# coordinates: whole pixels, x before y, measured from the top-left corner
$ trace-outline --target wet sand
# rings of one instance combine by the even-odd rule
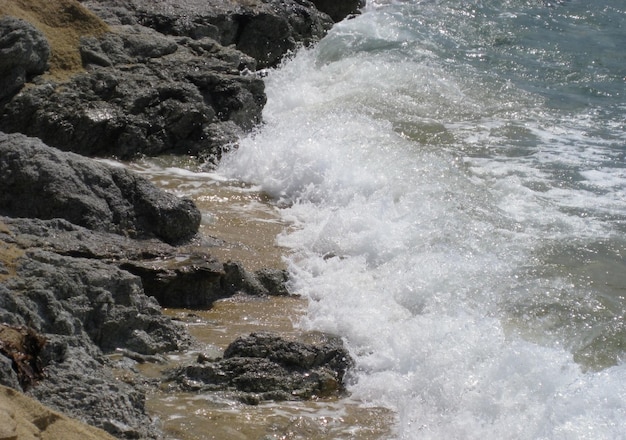
[[[147,410],[162,421],[167,438],[180,440],[221,439],[269,440],[288,439],[326,440],[348,439],[377,440],[390,438],[393,416],[388,410],[368,407],[351,399],[322,399],[306,402],[268,402],[253,406],[231,401],[218,393],[174,393],[164,390],[148,397]],[[276,236],[289,227],[280,217],[277,209],[265,195],[248,186],[234,182],[224,182],[207,173],[186,173],[181,170],[155,167],[149,164],[137,164],[132,167],[143,173],[156,184],[170,191],[192,198],[203,213],[202,234],[225,245],[206,250],[219,259],[241,261],[247,269],[256,270],[264,267],[285,268],[283,257],[288,250],[276,245]],[[199,346],[189,352],[170,355],[170,365],[145,364],[141,366],[143,375],[158,377],[164,369],[183,362],[193,362],[200,352],[213,357],[220,356],[227,345],[239,336],[260,331],[271,331],[284,337],[313,341],[316,333],[306,333],[298,328],[298,321],[306,313],[307,301],[299,297],[273,297],[263,298],[241,295],[219,301],[209,310],[165,309],[165,313],[185,324],[192,335],[197,339]]]

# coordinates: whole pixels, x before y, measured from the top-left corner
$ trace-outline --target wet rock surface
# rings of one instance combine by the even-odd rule
[[[242,69],[254,66],[254,60],[219,47],[213,40],[190,41],[163,37],[145,27],[119,27],[114,34],[107,34],[99,40],[94,37],[82,39],[81,53],[88,72],[77,75],[66,83],[60,84],[45,83],[23,90],[4,106],[0,120],[0,128],[7,132],[19,132],[38,137],[51,146],[89,156],[116,156],[121,158],[172,153],[198,155],[206,157],[217,156],[242,133],[260,122],[262,108],[265,102],[264,86],[261,79],[251,74],[242,74]]]
[[[24,250],[24,255],[15,262],[15,276],[8,277],[0,285],[0,321],[9,326],[28,329],[46,339],[36,361],[43,367],[44,376],[28,389],[28,393],[43,403],[74,417],[124,438],[158,438],[159,431],[143,407],[145,397],[143,393],[118,380],[111,371],[105,354],[119,348],[148,354],[181,349],[187,346],[191,340],[184,329],[163,316],[156,301],[144,295],[138,278],[107,264],[87,259],[64,256],[40,249],[33,248]],[[4,247],[12,246],[10,225],[0,237]],[[8,380],[3,385],[15,386],[14,381]]]
[[[185,391],[228,391],[245,403],[255,404],[265,400],[300,400],[315,397],[325,397],[338,396],[345,391],[344,384],[345,374],[352,365],[352,360],[340,339],[327,335],[318,335],[319,339],[316,344],[287,340],[274,334],[262,332],[240,337],[228,346],[222,359],[211,359],[201,356],[195,364],[180,367],[169,372],[169,378]]]
[[[330,16],[333,21],[337,22],[360,13],[360,9],[365,6],[365,0],[312,0],[316,8]]]
[[[260,271],[263,275],[247,272],[240,264],[219,262],[208,257],[206,252],[214,243],[207,241],[193,241],[181,246],[173,246],[154,238],[139,240],[113,233],[89,230],[63,219],[37,219],[0,217],[0,323],[41,336],[46,342],[32,360],[43,369],[44,375],[29,383],[28,393],[49,406],[107,431],[120,438],[159,438],[158,424],[144,411],[145,393],[159,383],[124,383],[117,378],[107,354],[118,353],[133,361],[122,367],[131,370],[136,362],[158,362],[161,354],[186,349],[193,342],[183,326],[163,315],[159,303],[150,295],[159,292],[161,302],[181,304],[173,288],[163,290],[169,297],[156,289],[150,290],[147,280],[153,278],[176,287],[192,303],[208,307],[217,299],[240,293],[266,295],[271,284],[265,278],[273,279],[275,291],[286,292],[285,286],[279,287],[285,274],[280,271]],[[17,370],[12,358],[0,350],[0,384],[24,390],[20,377],[25,370]],[[143,267],[145,272],[139,276],[129,271],[129,267]],[[215,284],[209,289],[203,289],[203,276]]]
[[[256,59],[262,68],[276,65],[284,55],[302,45],[307,45],[319,40],[332,27],[332,21],[328,15],[315,8],[314,4],[306,0],[253,0],[239,1],[217,0],[208,1],[198,0],[163,0],[156,3],[149,0],[87,0],[82,3],[98,14],[106,21],[113,24],[139,24],[153,29],[165,35],[184,36],[194,39],[211,38],[217,41],[223,46],[234,46],[238,50]]]

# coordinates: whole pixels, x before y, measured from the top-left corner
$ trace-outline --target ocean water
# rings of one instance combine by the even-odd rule
[[[362,16],[337,24],[317,46],[299,51],[279,68],[265,72],[268,100],[263,125],[220,162],[217,174],[262,188],[290,227],[276,238],[286,250],[293,291],[308,298],[308,309],[300,327],[341,334],[358,363],[348,385],[352,396],[364,405],[389,408],[395,414],[394,437],[400,439],[626,439],[626,4],[623,0],[569,1],[510,0],[440,1],[370,1]]]

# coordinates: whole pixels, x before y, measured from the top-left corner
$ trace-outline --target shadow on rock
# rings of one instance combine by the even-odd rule
[[[228,346],[222,359],[210,359],[200,355],[196,364],[179,367],[169,372],[168,378],[184,391],[226,391],[244,403],[255,404],[265,400],[303,400],[318,397],[322,398],[339,396],[345,392],[344,379],[347,372],[354,362],[340,339],[332,336],[319,334],[317,343],[309,343],[288,340],[270,333],[253,333],[248,336],[240,337]]]

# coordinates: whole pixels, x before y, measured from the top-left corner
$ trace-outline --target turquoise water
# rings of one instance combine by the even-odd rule
[[[371,2],[361,16],[338,24],[316,47],[302,50],[276,70],[266,72],[268,103],[264,113],[265,124],[221,161],[219,174],[257,185],[270,195],[292,227],[276,239],[291,251],[288,258],[293,290],[309,298],[309,311],[300,326],[342,334],[358,362],[349,389],[364,405],[385,406],[396,413],[395,433],[398,439],[614,439],[626,437],[626,166],[626,3],[615,1],[409,1]]]

